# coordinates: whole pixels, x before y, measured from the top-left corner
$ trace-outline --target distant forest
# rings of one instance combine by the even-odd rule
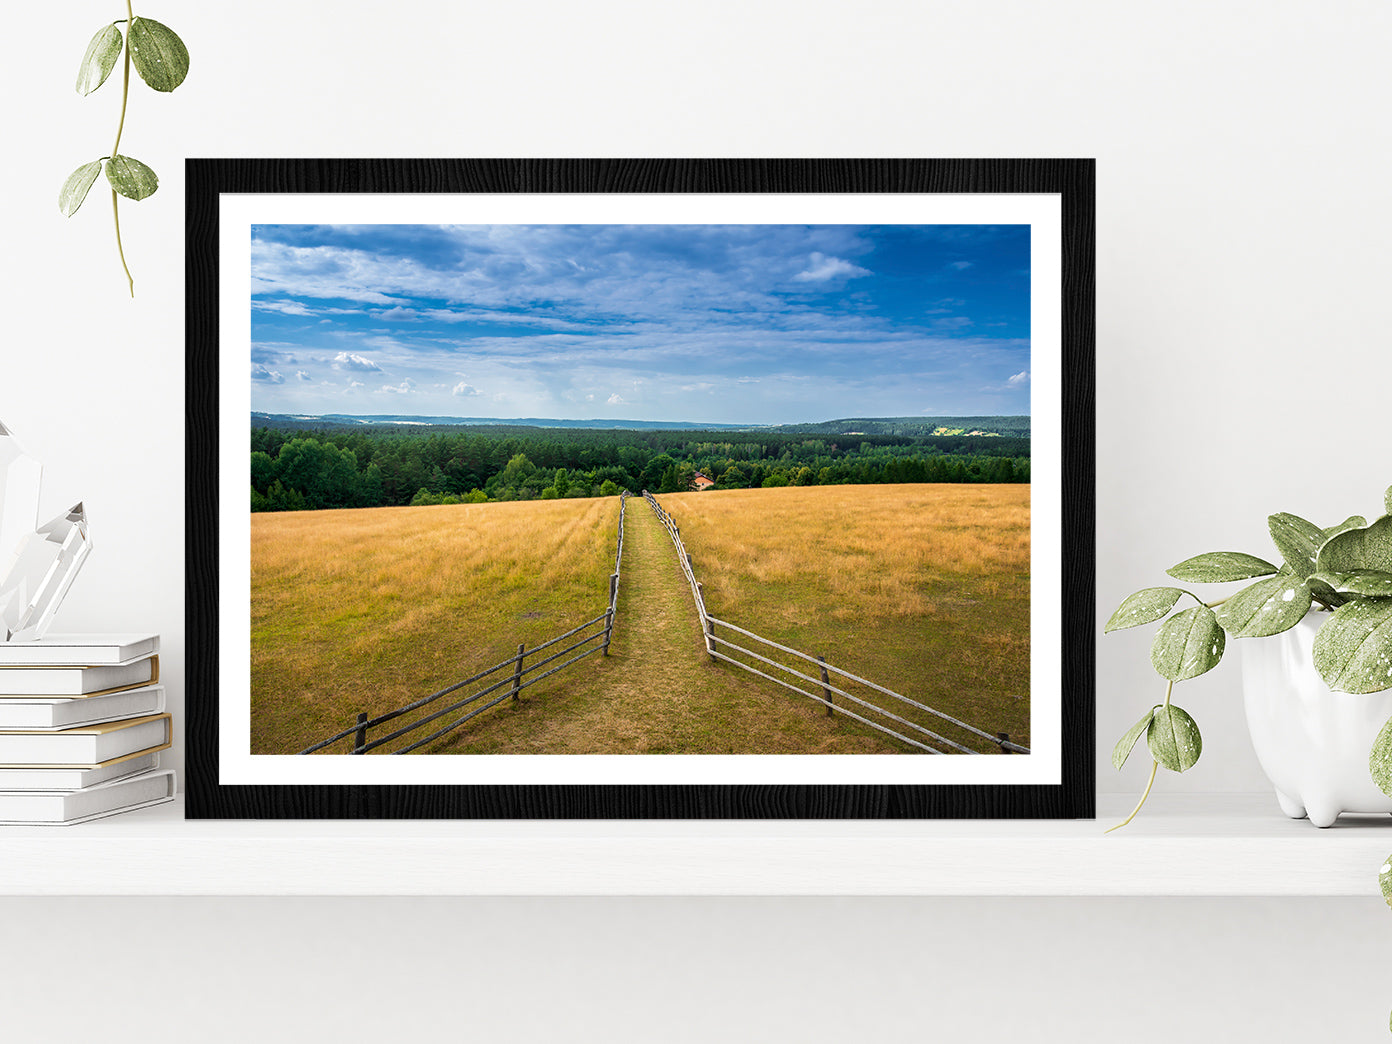
[[[251,511],[269,511],[498,501],[615,495],[622,489],[673,493],[690,489],[698,473],[714,481],[716,489],[811,485],[946,482],[1022,483],[1030,481],[1028,418],[885,418],[829,422],[832,426],[858,425],[848,431],[818,432],[819,424],[744,430],[616,430],[495,425],[423,427],[327,424],[321,428],[254,427],[251,432]],[[885,431],[885,426],[930,425],[963,433],[947,435]],[[984,421],[1024,421],[1024,435],[1004,433]]]

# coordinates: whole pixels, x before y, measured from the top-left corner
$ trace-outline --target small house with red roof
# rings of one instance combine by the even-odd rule
[[[692,481],[692,489],[696,491],[703,491],[715,485],[715,482],[703,474],[697,473]]]

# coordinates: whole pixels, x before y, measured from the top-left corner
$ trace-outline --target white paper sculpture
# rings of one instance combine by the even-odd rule
[[[3,619],[4,637],[6,641],[35,641],[43,636],[91,549],[87,518],[81,502],[71,509],[28,535],[21,543],[8,574],[0,585],[0,615]]]
[[[0,422],[0,569],[5,569],[22,541],[34,532],[37,524],[40,486],[42,469],[39,462],[25,454],[9,430]]]

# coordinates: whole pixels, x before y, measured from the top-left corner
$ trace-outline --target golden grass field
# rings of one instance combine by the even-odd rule
[[[375,715],[411,702],[515,654],[518,643],[534,646],[605,611],[616,543],[619,503],[616,498],[252,514],[251,519],[252,753],[294,753],[354,722],[358,710]]]
[[[620,502],[616,498],[252,514],[252,753],[294,753],[352,724],[360,710],[375,715],[396,709],[512,656],[523,641],[529,649],[605,611]],[[712,614],[832,663],[985,729],[1029,744],[1029,486],[903,485],[781,488],[661,496],[681,529]],[[631,498],[614,646],[538,683],[425,749],[431,753],[893,753],[910,749],[808,699],[704,656],[693,603],[670,542],[641,498]],[[459,693],[460,698],[505,675],[500,673]],[[347,753],[346,741],[325,752]]]
[[[782,488],[670,494],[658,498],[677,522],[712,615],[848,670],[993,733],[1008,732],[1014,741],[1029,745],[1030,486],[913,484]]]

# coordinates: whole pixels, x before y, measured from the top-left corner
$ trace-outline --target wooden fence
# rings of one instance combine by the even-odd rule
[[[607,656],[615,620],[623,548],[627,490],[622,493],[614,571],[609,578],[609,601],[604,613],[529,650],[519,643],[516,655],[421,699],[375,717],[359,712],[355,724],[299,752],[308,755],[350,738],[353,746],[345,753],[357,755],[366,754],[396,740],[410,737],[403,746],[383,753],[406,754],[435,741],[484,712],[508,700],[517,701],[520,691],[597,652]],[[368,731],[428,707],[511,666],[512,672],[463,698],[451,702],[369,741]],[[591,646],[541,674],[525,677],[586,645]],[[577,640],[539,660],[533,658],[571,637]],[[409,735],[437,722],[442,724],[421,738]],[[491,696],[484,704],[474,706],[478,701]],[[529,656],[534,662],[524,664]],[[461,716],[450,718],[462,710]]]
[[[1007,733],[992,734],[917,701],[827,663],[824,657],[815,657],[780,644],[711,615],[706,609],[703,586],[696,578],[690,554],[686,551],[677,523],[647,490],[642,494],[668,532],[676,550],[681,568],[689,583],[702,628],[706,652],[714,659],[729,663],[825,705],[829,716],[840,713],[903,742],[924,753],[945,753],[940,747],[971,755],[985,752],[965,745],[969,742],[985,740],[995,752],[1029,754],[1029,748],[1011,742]],[[966,732],[973,739],[954,740],[889,710],[874,701],[846,690],[845,684],[855,684],[931,717],[939,729],[946,726]],[[746,641],[800,659],[819,672],[815,677],[736,643],[715,630],[718,624],[723,632],[741,635]],[[866,717],[861,712],[888,720],[917,734],[912,736]],[[735,652],[779,673],[773,674],[729,654]],[[832,684],[830,674],[835,674],[841,684]]]

